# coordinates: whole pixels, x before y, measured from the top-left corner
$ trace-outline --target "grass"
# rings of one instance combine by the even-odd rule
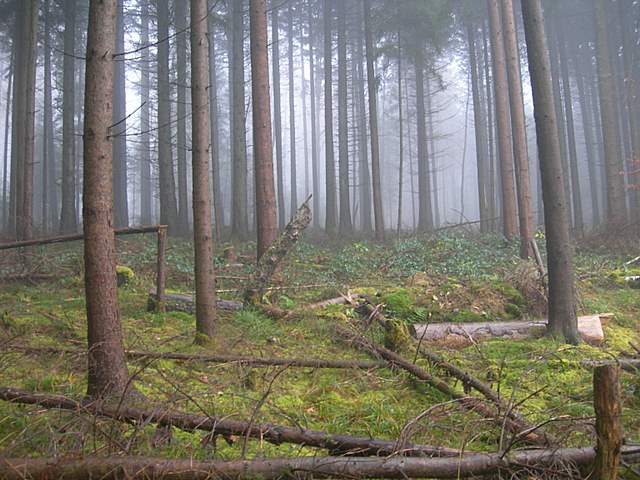
[[[529,315],[529,302],[507,279],[506,273],[519,264],[516,245],[503,243],[498,237],[444,236],[433,238],[408,238],[383,246],[365,242],[324,245],[301,242],[280,273],[278,284],[291,288],[270,295],[269,301],[283,308],[295,308],[351,290],[366,293],[385,306],[388,317],[405,323],[435,319],[457,321],[519,317]],[[129,367],[137,388],[154,404],[161,404],[188,411],[255,420],[361,436],[395,439],[405,425],[429,407],[449,400],[438,392],[401,372],[382,369],[371,371],[251,368],[236,364],[201,364],[166,361],[131,361]],[[612,281],[607,273],[619,268],[623,258],[589,250],[576,255],[580,313],[613,312],[603,347],[569,346],[547,339],[495,339],[461,349],[448,349],[440,344],[428,346],[497,388],[505,397],[524,402],[520,409],[532,423],[569,415],[574,420],[553,422],[547,430],[563,438],[566,445],[592,444],[592,391],[590,370],[581,364],[582,360],[618,356],[640,339],[640,293]],[[161,314],[146,312],[147,293],[153,284],[154,242],[146,237],[118,242],[119,262],[135,272],[129,283],[118,290],[126,348],[138,350],[229,353],[260,356],[343,359],[368,359],[365,355],[335,340],[334,327],[358,316],[350,307],[336,305],[277,321],[255,310],[219,314],[216,339],[205,346],[194,345],[194,315],[176,312]],[[83,397],[86,387],[86,362],[83,355],[25,354],[11,348],[11,344],[83,349],[86,342],[81,253],[76,245],[56,245],[38,252],[47,271],[61,272],[55,282],[0,286],[0,329],[11,342],[0,354],[0,385]],[[0,403],[0,455],[10,456],[73,453],[118,453],[126,443],[130,454],[164,456],[171,458],[239,458],[243,439],[208,439],[204,433],[187,433],[174,430],[171,444],[154,447],[152,426],[140,430],[102,420],[84,420],[78,415]],[[495,450],[499,432],[478,417],[447,404],[420,422],[412,441],[481,450]],[[177,291],[191,291],[192,263],[189,242],[170,240],[168,286]],[[638,377],[623,373],[624,431],[630,441],[640,441],[640,386]],[[309,449],[249,441],[247,457],[310,454]],[[220,280],[219,289],[241,288],[239,281]],[[440,375],[439,369],[418,358],[418,365]],[[271,393],[257,412],[257,406],[273,380]],[[372,327],[372,338],[383,343],[382,331]],[[236,247],[239,254],[251,254],[251,244]],[[248,264],[233,275],[246,275],[253,268]],[[461,392],[463,387],[451,378],[446,380]],[[221,245],[218,268],[224,264]],[[405,356],[413,360],[413,351],[404,351]],[[226,294],[239,299],[239,292]]]

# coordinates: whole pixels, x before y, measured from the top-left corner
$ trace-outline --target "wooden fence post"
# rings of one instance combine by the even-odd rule
[[[617,480],[620,461],[622,441],[622,435],[620,419],[621,410],[619,376],[619,365],[604,365],[595,367],[593,379],[594,393],[594,406],[596,418],[596,431],[597,439],[596,456],[594,470],[594,479],[599,480]]]
[[[157,232],[157,263],[156,294],[157,298],[156,307],[156,312],[164,312],[165,275],[165,261],[166,239],[166,233],[167,227],[164,225],[159,225]]]

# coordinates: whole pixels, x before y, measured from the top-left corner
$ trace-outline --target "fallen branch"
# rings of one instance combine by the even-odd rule
[[[30,392],[8,387],[0,387],[0,399],[14,403],[37,405],[42,407],[74,411],[108,418],[128,423],[156,424],[163,427],[173,427],[190,432],[198,430],[205,431],[211,435],[236,436],[246,436],[277,445],[284,443],[291,443],[311,447],[326,449],[334,453],[358,455],[378,455],[383,456],[397,454],[396,442],[344,435],[331,434],[326,432],[295,428],[271,424],[260,424],[250,425],[247,421],[233,420],[211,416],[205,416],[169,410],[159,410],[143,409],[125,406],[118,408],[93,403],[83,404],[66,396]],[[454,457],[460,455],[460,450],[424,445],[406,445],[400,453],[409,456],[431,456]]]
[[[0,478],[7,480],[48,480],[52,478],[79,479],[91,478],[132,480],[136,479],[209,480],[213,478],[273,480],[283,478],[297,478],[296,474],[312,474],[313,478],[384,478],[395,479],[418,478],[465,478],[519,471],[535,471],[551,475],[555,472],[563,476],[591,470],[595,457],[594,447],[545,450],[531,450],[515,451],[505,455],[498,453],[486,453],[462,456],[458,458],[404,458],[400,457],[382,458],[360,457],[307,457],[205,462],[192,460],[168,460],[160,458],[138,457],[88,457],[80,459],[66,458],[47,458],[27,459],[5,458],[0,460]],[[628,457],[635,454],[631,448],[625,448],[622,453]]]
[[[308,205],[311,196],[309,196],[305,202],[299,208],[294,216],[281,234],[271,245],[259,260],[255,272],[250,281],[249,285],[245,291],[244,298],[246,303],[251,304],[256,304],[260,303],[269,282],[282,261],[299,239],[305,229],[309,224],[311,220],[311,211]]]
[[[237,355],[202,355],[173,352],[160,352],[126,351],[125,354],[128,358],[135,359],[143,358],[148,359],[159,359],[221,364],[232,363],[255,367],[268,366],[278,366],[310,368],[355,369],[369,370],[388,366],[386,362],[347,360],[306,359],[286,358],[268,358]],[[28,347],[14,346],[13,349],[30,353],[41,353],[79,355],[84,355],[87,351],[75,349],[65,349],[53,347]]]
[[[522,436],[522,440],[534,444],[544,444],[549,443],[545,437],[535,432],[533,428],[520,419],[501,417],[500,413],[495,411],[478,398],[467,396],[457,391],[443,380],[433,375],[414,364],[406,360],[396,353],[382,346],[370,341],[360,333],[350,331],[336,325],[333,330],[347,342],[388,362],[390,367],[397,367],[406,371],[416,378],[427,383],[452,399],[457,399],[466,410],[476,412],[486,418],[496,422],[517,437]]]

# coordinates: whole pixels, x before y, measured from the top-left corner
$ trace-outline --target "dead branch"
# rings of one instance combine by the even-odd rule
[[[355,455],[379,455],[384,456],[396,453],[396,442],[344,435],[339,435],[323,432],[271,424],[260,424],[250,425],[248,421],[234,420],[212,416],[204,416],[170,410],[153,409],[142,409],[123,405],[119,409],[93,402],[85,404],[64,396],[51,394],[35,393],[8,387],[0,387],[0,399],[13,403],[37,405],[47,408],[67,410],[108,418],[127,423],[153,423],[165,427],[173,427],[186,431],[207,431],[210,435],[237,436],[247,436],[274,444],[290,443],[329,450],[331,452],[349,453]],[[402,452],[405,456],[441,456],[452,457],[460,455],[460,450],[424,445],[406,445]]]
[[[418,478],[466,478],[520,471],[535,471],[547,473],[579,474],[580,470],[589,472],[595,457],[595,449],[591,447],[554,449],[514,451],[506,455],[487,453],[461,456],[457,458],[404,458],[400,457],[382,458],[360,457],[306,457],[204,462],[192,460],[170,460],[146,457],[131,457],[39,458],[35,459],[9,458],[0,459],[0,477],[6,480],[47,480],[53,478],[64,478],[70,480],[93,478],[117,480],[127,479],[208,480],[217,478],[232,479],[252,479],[273,480],[281,478],[296,478],[296,474],[313,474],[313,478],[384,478],[395,479]],[[631,448],[626,448],[622,454],[635,455]]]
[[[370,341],[360,333],[348,330],[336,325],[333,330],[343,339],[355,346],[388,362],[390,367],[396,367],[406,371],[416,378],[427,383],[452,399],[457,399],[466,410],[476,412],[486,418],[505,426],[507,430],[516,436],[525,431],[530,431],[522,440],[534,444],[545,444],[549,441],[543,436],[530,430],[531,426],[519,419],[511,418],[501,418],[501,415],[478,398],[467,396],[457,391],[443,380],[433,375],[414,364],[406,360],[396,353],[382,346]]]
[[[250,367],[259,367],[278,366],[310,368],[355,369],[368,370],[387,367],[387,362],[348,360],[304,359],[290,358],[256,357],[237,355],[228,355],[220,354],[206,355],[188,354],[176,352],[160,352],[126,351],[126,356],[131,359],[137,359],[141,358],[199,362],[204,363],[214,363],[218,364],[235,363]],[[12,349],[29,353],[42,354],[57,354],[84,355],[87,351],[75,349],[66,349],[54,347],[35,347],[13,346]]]

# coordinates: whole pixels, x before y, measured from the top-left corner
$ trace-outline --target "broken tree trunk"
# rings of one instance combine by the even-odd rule
[[[244,295],[245,303],[250,304],[259,304],[270,280],[276,271],[282,261],[299,239],[303,232],[309,224],[312,216],[308,203],[311,197],[310,195],[305,202],[301,205],[292,219],[280,235],[263,254],[258,262],[255,273],[252,277]]]
[[[616,480],[618,476],[622,443],[620,390],[619,377],[619,367],[615,365],[603,365],[595,368],[593,377],[594,397],[594,406],[596,417],[596,428],[597,442],[594,474],[597,480]]]
[[[0,458],[0,478],[7,480],[48,480],[52,478],[79,479],[89,478],[138,480],[157,479],[186,480],[208,480],[214,478],[223,478],[228,480],[256,478],[263,480],[274,480],[282,478],[296,478],[300,476],[318,478],[385,478],[393,479],[420,478],[467,478],[503,474],[507,476],[516,471],[535,472],[551,476],[570,477],[572,473],[580,477],[580,470],[589,471],[596,455],[593,447],[513,451],[506,453],[486,453],[461,456],[457,458],[406,458],[400,457],[382,458],[360,457],[308,457],[223,461],[168,460],[160,458],[134,457],[39,458],[35,459]]]
[[[37,405],[47,408],[67,410],[104,417],[128,423],[139,422],[146,424],[153,423],[163,427],[173,427],[186,431],[205,431],[212,435],[233,436],[244,436],[275,444],[290,443],[329,450],[330,453],[366,456],[385,456],[399,453],[408,456],[432,456],[455,457],[461,454],[460,450],[424,445],[405,445],[400,452],[396,442],[344,435],[331,434],[326,432],[295,428],[271,424],[255,424],[251,422],[158,409],[143,409],[125,406],[115,408],[95,403],[84,404],[68,397],[50,394],[34,393],[7,387],[0,387],[0,399],[14,403]]]
[[[390,367],[397,367],[406,371],[416,378],[427,383],[452,399],[457,400],[466,410],[476,412],[485,418],[492,420],[511,433],[517,438],[532,444],[547,444],[549,440],[543,435],[536,433],[536,428],[527,424],[521,420],[510,417],[508,411],[501,414],[487,405],[479,398],[467,396],[457,391],[443,380],[429,373],[413,363],[406,360],[396,353],[382,346],[370,341],[360,333],[347,330],[337,325],[333,327],[338,336],[350,344],[377,357],[381,358],[388,362]]]

